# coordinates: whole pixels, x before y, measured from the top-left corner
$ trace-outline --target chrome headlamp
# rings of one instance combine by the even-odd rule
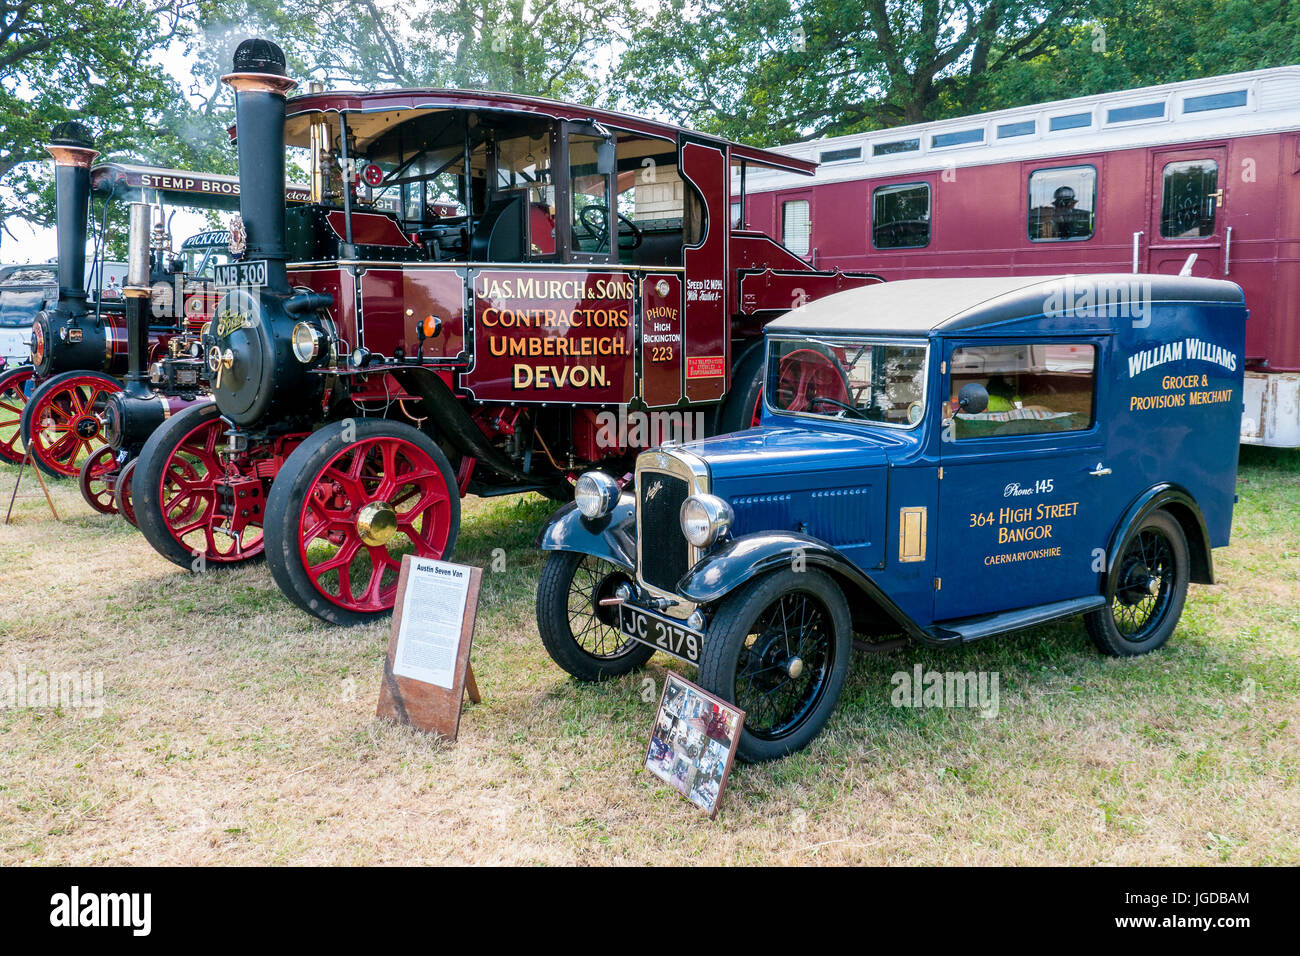
[[[717,542],[729,529],[734,519],[734,513],[729,503],[717,496],[709,494],[700,494],[688,497],[683,503],[680,512],[680,520],[683,533],[690,544],[697,548],[706,548]]]
[[[320,354],[322,335],[314,326],[304,321],[296,324],[292,331],[292,346],[295,357],[304,364],[310,363]]]
[[[620,490],[617,480],[601,471],[588,471],[581,475],[575,484],[574,499],[578,510],[586,517],[592,519],[603,517],[609,514],[618,502]]]

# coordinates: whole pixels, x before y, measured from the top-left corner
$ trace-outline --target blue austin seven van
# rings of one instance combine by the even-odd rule
[[[1191,583],[1213,583],[1212,549],[1229,543],[1241,415],[1246,308],[1238,285],[1188,276],[1121,275],[915,280],[869,286],[820,299],[766,326],[766,379],[758,428],[642,452],[631,482],[595,471],[579,477],[574,502],[556,514],[539,539],[548,556],[536,595],[539,632],[553,660],[578,679],[594,681],[632,671],[658,650],[698,666],[698,682],[746,712],[738,754],[750,762],[780,757],[806,745],[825,724],[840,694],[854,647],[900,638],[948,646],[1079,614],[1100,651],[1121,657],[1152,652],[1171,638]]]

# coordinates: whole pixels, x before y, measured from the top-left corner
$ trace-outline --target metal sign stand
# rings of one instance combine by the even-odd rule
[[[14,505],[24,470],[32,460],[31,452],[29,448],[25,453],[23,460],[20,464],[14,487],[11,496],[4,524],[10,524]],[[32,471],[35,473],[53,517],[58,522],[60,519],[46,484],[39,468],[32,464]]]

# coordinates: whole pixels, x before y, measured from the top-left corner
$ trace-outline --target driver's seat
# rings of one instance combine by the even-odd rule
[[[496,195],[489,204],[487,209],[474,228],[470,251],[470,260],[480,262],[524,262],[527,257],[527,225],[528,205],[525,193],[517,192]]]

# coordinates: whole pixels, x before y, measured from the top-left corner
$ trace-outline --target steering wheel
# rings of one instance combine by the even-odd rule
[[[582,208],[578,214],[580,224],[590,237],[594,239],[597,247],[602,247],[607,237],[608,206],[593,203]],[[643,234],[633,221],[623,214],[618,212],[617,217],[620,224],[619,235],[619,248],[626,250],[636,249],[642,244]],[[624,232],[622,225],[626,225],[632,241],[630,245],[624,244]]]
[[[862,409],[844,402],[832,397],[823,395],[818,395],[809,399],[808,403],[811,407],[820,404],[829,404],[840,408],[850,413],[859,418],[864,418],[866,417]]]

